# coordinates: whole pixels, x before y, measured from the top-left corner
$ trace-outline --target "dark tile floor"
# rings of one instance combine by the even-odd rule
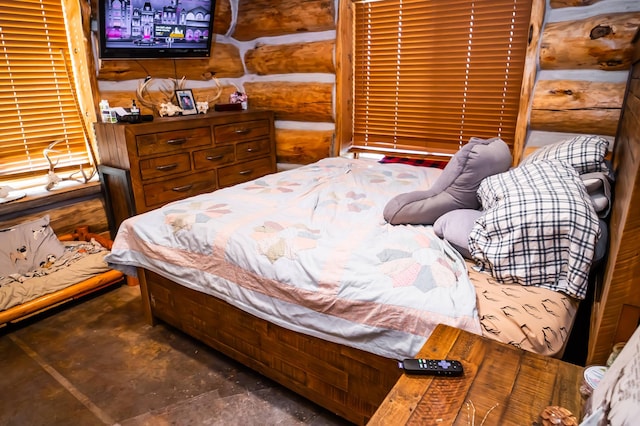
[[[143,319],[138,288],[125,285],[56,310],[48,314],[0,329],[0,425],[117,425],[128,426],[151,425],[345,425],[343,420],[166,325],[148,326]]]

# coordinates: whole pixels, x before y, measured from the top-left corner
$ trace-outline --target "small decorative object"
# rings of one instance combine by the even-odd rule
[[[547,426],[553,426],[557,425],[566,426],[578,426],[579,424],[578,420],[570,411],[563,407],[557,406],[547,406],[541,413],[538,425]]]
[[[117,116],[116,112],[112,109],[111,109],[108,101],[106,100],[101,100],[100,104],[101,118],[103,122],[108,123],[113,123],[117,122]]]
[[[197,102],[197,105],[196,103],[198,113],[206,114],[209,108],[209,103],[207,102]]]
[[[52,190],[57,184],[63,181],[71,181],[71,180],[85,183],[89,182],[97,172],[96,168],[94,166],[89,173],[80,165],[79,171],[72,173],[68,176],[62,178],[55,173],[55,168],[58,163],[57,158],[54,162],[51,157],[59,152],[54,149],[57,144],[65,140],[56,140],[50,144],[47,148],[43,149],[43,154],[49,165],[49,169],[47,173],[47,183],[44,188],[48,191]],[[82,179],[74,177],[78,173],[82,174]],[[93,158],[93,154],[91,150],[91,154]]]
[[[168,103],[161,103],[158,111],[160,116],[162,117],[167,116],[173,116],[178,114],[182,112],[182,109],[179,107],[170,102],[166,102]]]
[[[135,100],[132,100],[132,105],[130,111],[131,114],[134,115],[139,115],[140,113],[140,109],[137,107],[136,102]]]
[[[235,103],[239,103],[242,105],[242,109],[247,109],[248,105],[248,99],[247,94],[239,91],[236,91],[230,95],[230,103],[235,104]]]
[[[192,91],[189,89],[185,89],[181,90],[176,90],[175,94],[179,105],[182,110],[182,114],[185,115],[197,114],[198,112],[196,108],[196,103],[194,99]]]

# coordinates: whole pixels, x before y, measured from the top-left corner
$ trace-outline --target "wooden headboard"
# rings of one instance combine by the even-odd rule
[[[640,318],[640,185],[638,172],[640,161],[640,31],[634,36],[634,56],[615,142],[613,156],[613,167],[616,179],[614,196],[609,229],[610,241],[608,259],[601,288],[597,287],[592,312],[587,364],[604,364],[608,357],[615,343],[627,341],[638,326]]]

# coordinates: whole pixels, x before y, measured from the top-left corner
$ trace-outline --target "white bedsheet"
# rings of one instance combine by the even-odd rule
[[[112,267],[132,275],[134,267],[144,267],[187,287],[216,296],[254,315],[290,329],[395,359],[415,356],[437,323],[444,323],[480,334],[474,288],[469,279],[463,259],[449,244],[436,237],[431,226],[389,225],[383,220],[382,211],[387,201],[398,193],[428,188],[442,171],[437,169],[396,164],[382,164],[369,160],[330,158],[311,165],[267,176],[254,181],[176,202],[127,220],[121,226],[107,260]]]

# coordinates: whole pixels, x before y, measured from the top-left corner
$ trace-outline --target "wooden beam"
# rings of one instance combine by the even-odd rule
[[[324,158],[331,156],[331,152],[334,132],[330,131],[301,130],[283,129],[276,129],[275,134],[277,153],[277,160],[279,163],[302,164],[309,164]]]
[[[334,40],[316,42],[287,44],[283,45],[273,45],[259,44],[253,49],[247,51],[244,59],[248,72],[260,75],[298,73],[335,73],[333,57],[335,42]]]
[[[325,31],[335,29],[335,2],[328,0],[238,0],[238,16],[233,37],[238,40],[243,41],[253,40],[262,37]]]
[[[536,130],[583,133],[590,133],[614,136],[616,132],[626,84],[620,83],[562,80],[540,80],[536,86],[530,119],[530,126],[532,130]]]
[[[584,19],[546,24],[543,34],[540,55],[540,69],[597,69],[610,71],[617,70],[628,70],[631,64],[632,50],[631,41],[640,23],[640,12],[629,12],[625,13],[604,14]]]
[[[276,120],[289,120],[307,122],[334,122],[332,101],[333,83],[315,83],[263,82],[245,82],[244,86],[249,98],[248,102],[251,108],[274,110]]]

